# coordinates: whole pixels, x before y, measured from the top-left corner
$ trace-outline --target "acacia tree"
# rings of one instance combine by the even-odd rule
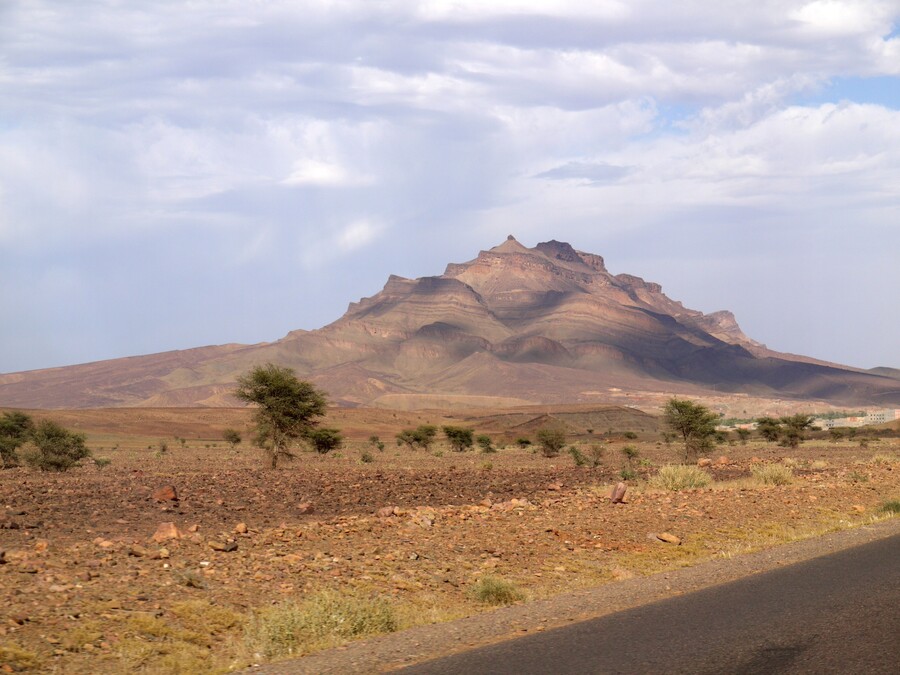
[[[797,447],[805,438],[804,432],[812,427],[815,420],[815,417],[801,413],[793,415],[781,417],[779,421],[783,426],[781,440],[781,444],[786,447]]]
[[[664,422],[676,433],[682,436],[684,446],[683,453],[685,462],[696,458],[701,451],[710,449],[712,445],[712,440],[716,432],[717,415],[703,405],[684,399],[671,398],[667,403],[664,409]]]
[[[442,430],[453,450],[459,452],[465,451],[473,446],[474,441],[473,437],[474,433],[472,429],[468,428],[452,426],[442,426]]]
[[[266,452],[272,469],[276,468],[279,457],[292,458],[291,445],[298,439],[308,437],[325,413],[327,402],[325,395],[312,384],[298,379],[292,369],[268,363],[255,368],[237,379],[238,386],[233,393],[238,399],[257,406],[255,417],[257,436],[256,441]]]

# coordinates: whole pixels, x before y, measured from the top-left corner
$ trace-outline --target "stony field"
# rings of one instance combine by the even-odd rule
[[[64,474],[38,473],[19,468],[0,472],[0,672],[219,672],[334,645],[358,635],[462,617],[510,600],[519,602],[742,552],[891,516],[890,505],[900,499],[900,441],[893,438],[860,443],[809,441],[793,450],[759,442],[719,446],[704,469],[714,478],[709,486],[672,492],[652,482],[661,465],[676,462],[678,448],[657,442],[648,433],[634,442],[615,436],[574,440],[585,455],[595,446],[604,451],[598,467],[576,466],[568,452],[548,459],[528,448],[505,446],[495,453],[456,453],[439,443],[426,452],[388,443],[382,452],[367,442],[370,431],[391,442],[391,422],[380,418],[373,431],[357,419],[346,447],[325,457],[307,453],[275,470],[265,469],[258,452],[242,445],[233,451],[206,427],[177,430],[165,437],[167,450],[159,453],[162,430],[137,424],[113,429],[84,422],[92,449],[112,462],[102,469],[90,463]],[[638,450],[623,503],[613,504],[609,495],[627,461],[621,450],[627,442]],[[775,466],[790,474],[783,485],[764,484],[759,468]],[[336,606],[353,616],[344,626],[330,626],[325,618]],[[395,426],[422,419],[394,419]]]

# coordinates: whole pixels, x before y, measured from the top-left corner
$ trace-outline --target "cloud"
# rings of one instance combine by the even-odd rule
[[[134,297],[151,307],[160,279],[190,269],[171,292],[153,320],[172,329],[152,333],[171,347],[217,340],[213,326],[230,338],[256,341],[333,318],[347,300],[372,293],[387,274],[430,275],[513,232],[526,239],[570,239],[577,247],[611,255],[621,243],[647,252],[675,231],[726,248],[724,231],[750,256],[754,243],[740,238],[751,229],[769,244],[781,235],[799,250],[772,245],[765,253],[785,265],[803,265],[801,236],[836,242],[852,224],[886,249],[899,243],[892,224],[900,204],[898,113],[894,98],[877,93],[897,86],[900,67],[897,3],[877,0],[800,0],[539,2],[454,0],[227,3],[199,0],[190,4],[20,1],[0,5],[0,288],[17,288],[22,333],[79,335],[77,348],[55,351],[81,360],[137,350],[124,330],[113,341],[53,320],[56,302],[46,284],[33,284],[26,270],[57,269],[66,258],[74,276],[102,302],[88,312],[94,325],[134,323]],[[45,364],[38,353],[26,357],[0,339],[0,371]],[[282,292],[303,297],[292,316],[276,309],[268,318],[259,299]],[[674,275],[704,302],[703,265]],[[236,300],[227,310],[202,298],[202,291]],[[202,266],[185,261],[178,246],[208,257]],[[622,248],[619,253],[640,267],[641,257]],[[843,264],[867,269],[863,254]],[[880,311],[863,302],[858,313]],[[208,317],[191,319],[200,306]]]

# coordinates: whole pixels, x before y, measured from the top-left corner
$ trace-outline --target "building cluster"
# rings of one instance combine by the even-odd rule
[[[865,415],[830,419],[817,419],[814,424],[823,429],[828,429],[846,427],[859,427],[880,424],[893,421],[900,418],[900,409],[881,409],[877,410],[867,411]]]

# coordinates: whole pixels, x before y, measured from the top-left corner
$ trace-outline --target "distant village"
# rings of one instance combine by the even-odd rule
[[[841,417],[834,417],[833,414],[821,415],[814,414],[814,428],[825,430],[839,428],[854,428],[881,424],[900,419],[900,409],[877,409],[866,411],[859,411],[859,414]],[[732,428],[757,429],[756,420],[732,423],[725,422],[724,426]]]
[[[878,410],[866,411],[865,415],[835,418],[816,418],[815,425],[823,429],[827,429],[849,427],[859,427],[880,424],[893,421],[900,418],[900,409],[882,409]]]

